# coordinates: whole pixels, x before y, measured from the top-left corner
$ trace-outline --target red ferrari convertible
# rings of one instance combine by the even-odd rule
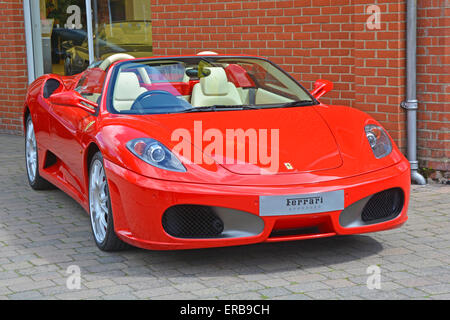
[[[29,86],[23,113],[27,176],[32,188],[38,190],[56,186],[74,198],[89,213],[94,240],[100,249],[108,251],[122,249],[128,244],[149,249],[187,249],[306,239],[380,231],[397,227],[406,222],[410,188],[410,165],[384,128],[369,115],[350,107],[325,105],[317,100],[332,88],[332,83],[321,79],[316,82],[314,91],[310,93],[289,75],[267,59],[253,56],[205,53],[194,56],[173,56],[138,58],[119,53],[92,65],[84,72],[75,76],[43,75]]]

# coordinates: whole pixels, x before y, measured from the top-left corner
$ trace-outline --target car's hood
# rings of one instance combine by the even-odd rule
[[[148,135],[152,137],[152,128],[156,125],[167,130],[170,141],[159,137],[155,137],[182,156],[183,161],[189,160],[195,163],[214,161],[228,170],[237,174],[249,175],[262,174],[289,174],[333,169],[342,165],[342,159],[334,137],[327,124],[313,107],[297,107],[293,108],[284,108],[236,111],[202,112],[164,115],[132,116],[150,122]],[[186,148],[188,144],[191,151],[186,153]]]

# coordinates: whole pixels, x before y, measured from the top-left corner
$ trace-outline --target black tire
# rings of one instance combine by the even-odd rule
[[[91,223],[91,229],[95,243],[100,250],[110,252],[123,250],[129,248],[129,245],[124,242],[118,238],[114,230],[114,224],[112,211],[111,206],[111,200],[110,200],[108,183],[105,174],[106,185],[106,189],[108,208],[108,213],[106,218],[107,222],[106,233],[104,238],[101,242],[98,240],[94,231],[92,215],[90,219]],[[100,161],[101,165],[104,171],[103,157],[99,151],[93,157],[90,163],[89,170],[89,212],[91,216],[91,177],[93,165],[96,161]]]
[[[32,189],[37,190],[45,190],[54,189],[55,187],[50,183],[46,180],[40,176],[39,169],[39,153],[37,147],[36,148],[36,172],[33,178],[29,171],[29,167],[27,163],[27,150],[28,144],[29,142],[27,138],[28,136],[28,132],[29,124],[33,122],[32,121],[31,116],[28,116],[26,120],[25,135],[25,164],[28,181]]]

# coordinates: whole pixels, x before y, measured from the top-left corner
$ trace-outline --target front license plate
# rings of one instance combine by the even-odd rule
[[[337,191],[318,193],[281,196],[259,196],[260,212],[260,216],[274,216],[293,215],[297,215],[317,213],[335,211],[344,209],[344,190],[339,190]]]

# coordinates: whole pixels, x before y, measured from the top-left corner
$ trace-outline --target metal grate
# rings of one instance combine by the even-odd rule
[[[174,206],[167,209],[162,218],[162,224],[165,231],[171,236],[179,238],[214,238],[220,236],[224,229],[223,221],[213,212],[211,208],[206,206],[186,205],[177,205],[179,206]]]
[[[399,188],[393,188],[375,194],[371,198],[367,203],[364,208],[362,213],[361,218],[364,222],[367,222],[376,220],[389,218],[393,218],[400,214],[403,208],[404,200],[404,195],[403,191]]]

